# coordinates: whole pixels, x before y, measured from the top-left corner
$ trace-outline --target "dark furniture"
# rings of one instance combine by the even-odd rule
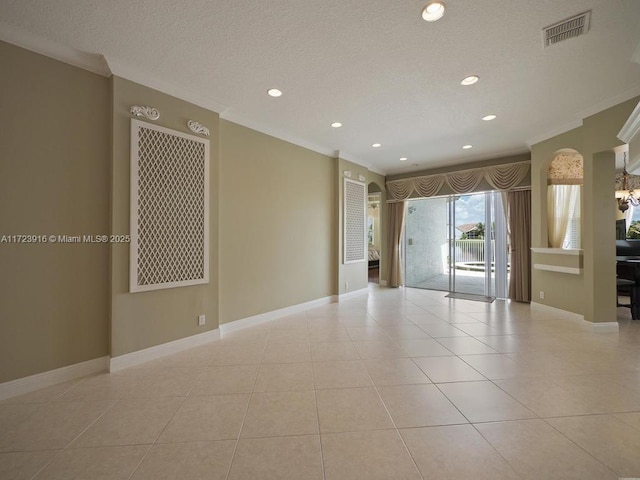
[[[377,268],[379,267],[380,255],[380,251],[370,246],[368,250],[368,268],[371,269]]]
[[[616,240],[626,240],[626,236],[627,230],[626,226],[626,222],[625,218],[620,220],[616,220]]]
[[[630,308],[632,317],[635,320],[640,319],[640,240],[616,240],[616,262],[617,284],[617,295],[628,295],[630,298],[630,304],[621,304],[618,300],[616,305]]]

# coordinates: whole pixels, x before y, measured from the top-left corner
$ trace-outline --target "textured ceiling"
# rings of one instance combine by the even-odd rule
[[[340,151],[341,155],[384,173],[397,173],[455,164],[527,151],[529,144],[576,125],[582,117],[640,94],[640,69],[638,45],[640,38],[640,0],[448,0],[446,16],[436,23],[425,23],[419,14],[427,0],[274,0],[268,1],[248,0],[0,0],[0,38],[27,46],[37,44],[104,56],[112,72],[162,89],[212,108],[228,119],[326,153]],[[543,49],[541,28],[587,10],[593,10],[589,34]],[[461,79],[470,74],[480,75],[480,82],[467,88],[459,85]],[[285,92],[278,100],[265,94],[273,86]],[[481,117],[492,112],[499,117],[491,122],[482,122]],[[329,127],[335,120],[345,124],[340,130]],[[474,145],[469,151],[460,149],[465,143]],[[383,145],[377,150],[370,146],[377,141]]]

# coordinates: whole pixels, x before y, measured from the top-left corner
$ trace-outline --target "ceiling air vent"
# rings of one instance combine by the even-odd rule
[[[590,22],[591,11],[587,11],[552,25],[543,29],[544,48],[550,46],[562,41],[588,33]]]

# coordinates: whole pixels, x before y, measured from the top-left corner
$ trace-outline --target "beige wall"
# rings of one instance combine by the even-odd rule
[[[585,315],[585,319],[592,322],[615,321],[615,215],[612,210],[615,170],[613,148],[621,144],[617,134],[640,99],[636,98],[584,119],[582,126],[532,146],[532,246],[547,247],[546,204],[546,176],[548,166],[559,149],[570,148],[578,151],[584,157],[584,180],[582,200],[582,243],[584,272],[580,281],[573,275],[532,270],[532,294],[534,301]],[[539,299],[538,294],[540,290],[562,292]],[[552,264],[553,259],[549,258],[547,263]],[[557,263],[562,261],[559,255]]]
[[[335,293],[336,256],[335,169],[334,159],[222,119],[220,139],[221,176],[220,245],[221,252],[220,265],[220,322],[224,323],[326,297]]]
[[[218,328],[218,183],[219,174],[218,149],[219,121],[218,114],[121,78],[112,77],[112,124],[113,134],[112,197],[112,233],[117,234],[129,234],[130,176],[130,118],[129,109],[131,105],[150,105],[160,110],[161,116],[156,124],[190,134],[185,123],[191,118],[210,128],[210,203],[209,207],[210,243],[210,284],[135,293],[128,293],[129,244],[116,244],[112,246],[111,321],[111,356],[117,356]],[[199,327],[197,319],[200,314],[206,314],[206,326]]]
[[[0,235],[34,234],[41,235],[96,235],[109,233],[110,164],[109,89],[108,79],[10,45],[0,41],[0,110],[2,114],[0,140]],[[91,244],[0,244],[0,383],[37,373],[108,355],[109,267],[107,246]]]
[[[118,356],[217,328],[218,324],[338,294],[338,277],[353,290],[366,287],[366,263],[341,266],[342,177],[337,172],[347,167],[377,183],[383,191],[382,221],[384,226],[386,208],[383,177],[348,162],[322,155],[229,122],[219,121],[218,114],[116,76],[108,79],[0,42],[0,56],[4,69],[0,80],[5,118],[0,134],[0,190],[4,207],[0,213],[1,234],[130,234],[130,105],[152,105],[161,111],[161,119],[156,124],[188,133],[186,120],[194,119],[211,129],[210,284],[130,294],[128,290],[129,245],[0,245],[2,331],[0,337],[0,383],[107,355]],[[206,327],[197,326],[197,315],[207,315]]]

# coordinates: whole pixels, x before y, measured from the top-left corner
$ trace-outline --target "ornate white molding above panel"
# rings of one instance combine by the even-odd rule
[[[140,106],[134,105],[130,107],[130,114],[139,117],[144,117],[150,120],[158,120],[160,117],[160,112],[156,108],[148,106]]]
[[[343,173],[344,177],[349,178],[351,178],[352,174],[351,171],[347,170],[346,169]]]
[[[206,127],[198,122],[197,122],[193,120],[189,120],[187,123],[187,127],[193,132],[204,136],[210,136],[210,130]]]
[[[359,181],[364,182],[366,181],[366,177],[364,175],[360,174],[359,173],[359,178],[358,176]]]

